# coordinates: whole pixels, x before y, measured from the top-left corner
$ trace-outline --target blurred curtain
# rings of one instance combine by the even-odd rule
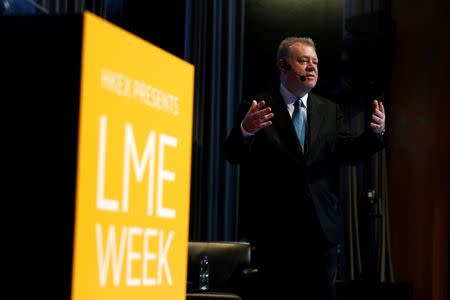
[[[361,280],[371,282],[393,282],[394,278],[391,258],[389,236],[389,221],[387,181],[386,149],[359,165],[352,167],[345,167],[341,169],[341,187],[342,199],[346,199],[344,207],[345,222],[344,247],[342,252],[341,279],[346,280]],[[342,58],[343,66],[343,84],[349,92],[344,96],[350,98],[344,106],[344,111],[352,131],[358,133],[364,130],[371,130],[368,126],[372,109],[371,102],[374,98],[382,100],[385,108],[388,108],[386,95],[388,95],[393,26],[391,22],[389,2],[384,0],[345,0],[345,21],[343,41],[344,49]],[[389,124],[387,124],[387,132],[389,132]]]
[[[190,221],[190,240],[235,240],[237,236],[238,190],[238,168],[225,162],[222,151],[222,146],[227,135],[231,130],[234,114],[241,100],[242,88],[243,36],[244,0],[186,0],[185,50],[184,58],[195,66],[195,84],[193,138]]]
[[[117,11],[119,12],[123,5],[124,0],[0,0],[0,14],[60,14],[79,13],[88,10],[102,17],[107,17],[107,11],[115,13]]]

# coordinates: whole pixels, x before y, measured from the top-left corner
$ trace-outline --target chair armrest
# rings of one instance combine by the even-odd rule
[[[259,270],[256,268],[250,267],[246,267],[242,269],[241,269],[238,274],[235,275],[238,275],[234,277],[234,282],[237,287],[246,289],[254,284],[255,284],[258,279],[259,275]]]
[[[246,299],[257,290],[257,287],[259,279],[259,271],[257,268],[249,267],[244,267],[238,272],[234,278],[234,291],[240,295],[241,295],[243,299]]]
[[[245,268],[241,270],[242,277],[243,276],[247,277],[251,276],[255,276],[259,271],[258,269],[249,267],[250,268]]]

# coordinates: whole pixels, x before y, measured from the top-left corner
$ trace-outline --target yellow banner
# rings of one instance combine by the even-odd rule
[[[190,183],[194,66],[87,12],[84,16],[81,87],[74,250],[72,282],[72,299],[78,300],[151,299],[185,299]]]

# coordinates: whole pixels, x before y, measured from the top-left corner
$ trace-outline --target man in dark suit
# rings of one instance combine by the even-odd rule
[[[249,102],[243,102],[234,127],[225,143],[225,154],[228,162],[241,164],[241,181],[246,194],[242,202],[240,222],[241,234],[255,246],[255,261],[259,266],[262,281],[258,288],[261,297],[271,296],[275,299],[336,299],[335,286],[337,267],[337,251],[339,218],[339,205],[335,194],[339,163],[355,163],[383,148],[385,121],[384,109],[381,102],[374,100],[370,131],[355,137],[345,128],[342,114],[337,105],[329,100],[311,93],[318,80],[318,59],[314,43],[310,38],[288,37],[281,42],[278,50],[277,63],[281,83],[277,91],[260,95]]]

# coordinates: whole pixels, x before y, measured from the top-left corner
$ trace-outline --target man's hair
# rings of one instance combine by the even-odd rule
[[[312,47],[316,50],[314,41],[309,37],[287,37],[280,42],[277,54],[277,61],[281,59],[281,60],[285,60],[288,56],[290,51],[290,47],[295,43],[299,43],[311,46]]]

